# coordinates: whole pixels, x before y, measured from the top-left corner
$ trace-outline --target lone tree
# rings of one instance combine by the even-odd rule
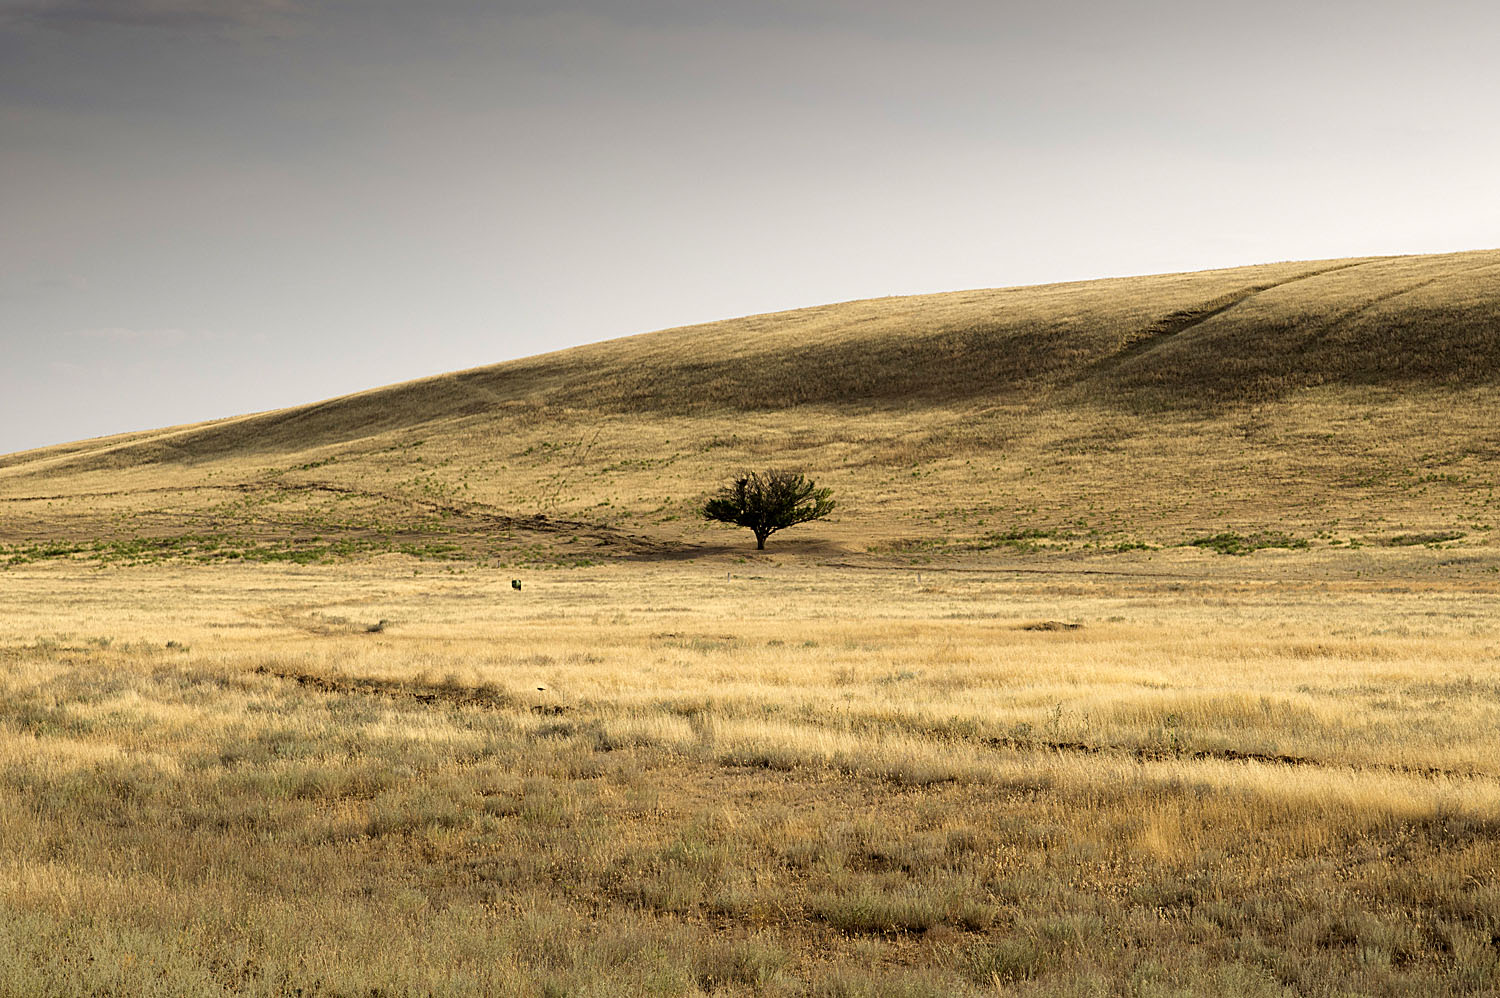
[[[788,471],[749,472],[721,489],[704,504],[700,512],[705,519],[746,527],[755,533],[758,549],[764,549],[767,537],[778,530],[828,516],[835,507],[830,488],[819,489],[802,474]]]

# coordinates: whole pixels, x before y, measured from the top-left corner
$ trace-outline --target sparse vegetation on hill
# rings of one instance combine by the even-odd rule
[[[353,550],[387,550],[425,540],[458,545],[458,560],[488,563],[569,563],[653,551],[689,552],[705,540],[693,497],[725,467],[784,463],[818,468],[827,485],[850,497],[836,525],[784,547],[791,554],[813,543],[853,551],[938,547],[951,554],[1021,551],[985,540],[1034,530],[1078,546],[1129,550],[1182,543],[1228,522],[1244,536],[1276,531],[1322,543],[1359,537],[1462,531],[1473,544],[1500,514],[1490,490],[1499,460],[1491,417],[1500,399],[1500,251],[1445,255],[1279,264],[1209,272],[853,302],[664,331],[377,390],[312,406],[0,457],[0,544],[158,542],[177,536],[221,535],[248,549],[306,531]]]

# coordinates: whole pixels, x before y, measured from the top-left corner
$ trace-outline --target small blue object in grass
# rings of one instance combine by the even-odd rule
[[[511,582],[511,587],[517,591],[521,590],[522,586],[521,581],[517,579],[513,579]]]

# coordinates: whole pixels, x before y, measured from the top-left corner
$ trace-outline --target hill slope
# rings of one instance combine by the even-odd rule
[[[1490,516],[1497,455],[1489,414],[1500,388],[1500,252],[1290,263],[1183,274],[861,301],[668,330],[394,386],[303,407],[0,457],[1,543],[102,547],[130,558],[145,548],[198,557],[283,555],[304,560],[365,551],[565,563],[616,551],[656,554],[738,544],[739,537],[692,521],[695,499],[737,467],[767,464],[802,466],[835,487],[846,501],[839,520],[789,534],[783,548],[895,553],[1095,544],[1173,543],[1207,528],[1362,533],[1428,529],[1474,535]]]

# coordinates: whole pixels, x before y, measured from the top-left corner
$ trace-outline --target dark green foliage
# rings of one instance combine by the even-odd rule
[[[1310,545],[1306,539],[1298,538],[1279,532],[1262,532],[1247,536],[1232,532],[1223,532],[1218,534],[1193,540],[1187,543],[1191,546],[1207,548],[1226,555],[1243,556],[1258,550],[1267,548],[1304,549]]]
[[[1437,545],[1447,542],[1459,540],[1466,536],[1463,531],[1451,530],[1420,533],[1402,534],[1382,539],[1379,543],[1385,546],[1398,546]]]
[[[700,513],[706,519],[746,527],[755,533],[758,549],[763,549],[770,534],[790,526],[826,517],[836,508],[829,489],[820,489],[802,474],[788,471],[749,472],[721,489],[704,504]]]
[[[463,559],[466,555],[463,546],[452,542],[400,543],[390,537],[349,537],[326,539],[319,536],[270,538],[238,537],[227,534],[198,535],[188,533],[180,536],[43,542],[18,545],[0,544],[0,569],[42,561],[69,559],[84,560],[101,565],[142,565],[173,561],[204,563],[245,562],[309,564],[328,564],[365,555],[399,552],[418,559],[446,561]]]

